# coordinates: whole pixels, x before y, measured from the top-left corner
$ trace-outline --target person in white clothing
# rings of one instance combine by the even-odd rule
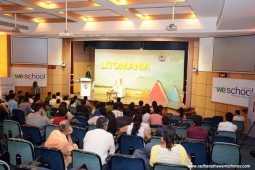
[[[134,135],[142,137],[144,140],[145,136],[148,141],[151,137],[150,133],[148,131],[146,127],[145,129],[142,125],[142,115],[140,114],[136,114],[134,117],[133,121],[134,122],[129,125],[123,127],[118,131],[121,133],[125,133],[129,135]]]
[[[233,114],[231,112],[227,112],[225,116],[226,117],[226,121],[225,122],[221,122],[219,123],[217,131],[225,131],[236,132],[237,128],[237,126],[232,123],[233,118]]]
[[[113,106],[113,111],[112,111],[114,114],[116,118],[122,116],[123,116],[123,112],[122,112],[118,110],[119,108],[119,103],[114,103]]]
[[[244,121],[244,117],[241,115],[240,114],[240,110],[235,110],[236,115],[233,117],[233,120],[236,121]]]
[[[96,125],[96,129],[88,131],[85,136],[83,140],[84,145],[83,146],[83,150],[95,153],[99,155],[101,159],[103,167],[103,169],[105,169],[104,167],[107,166],[106,162],[107,164],[106,158],[110,155],[115,153],[115,148],[114,139],[112,134],[106,131],[108,127],[109,120],[105,117],[99,117],[97,120]]]

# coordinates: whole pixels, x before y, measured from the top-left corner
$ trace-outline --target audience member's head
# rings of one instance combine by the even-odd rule
[[[57,91],[56,96],[60,96],[60,92],[58,92]]]
[[[33,107],[34,111],[34,112],[38,112],[39,110],[44,108],[44,104],[42,103],[35,103]]]
[[[66,135],[71,134],[72,134],[73,131],[72,126],[71,126],[69,121],[68,120],[64,120],[60,122],[59,125],[59,131]]]
[[[48,96],[52,96],[50,95],[53,93],[49,92],[47,94]]]
[[[240,110],[235,110],[236,115],[240,115]]]
[[[68,111],[67,107],[63,104],[61,103],[58,110],[59,110],[58,114],[59,112],[59,116],[64,117],[65,117]]]
[[[135,107],[134,102],[131,102],[128,106],[128,107],[131,111],[135,109]]]
[[[157,102],[155,101],[152,102],[152,107],[155,108],[153,107],[157,106]]]
[[[87,95],[86,97],[85,95],[83,98],[84,101],[87,101],[88,99]]]
[[[157,114],[161,114],[160,110],[158,106],[155,106],[154,109],[154,113]]]
[[[104,117],[99,117],[96,122],[96,128],[101,129],[107,130],[109,122],[108,118]]]
[[[176,132],[174,128],[170,126],[169,126],[165,128],[162,135],[162,141],[163,145],[164,143],[166,144],[166,148],[170,149],[169,150],[171,149],[173,144],[174,144],[174,140],[176,135]]]
[[[119,97],[117,97],[116,102],[121,102],[121,98]]]
[[[11,93],[10,95],[9,93],[9,98],[10,100],[15,98],[15,93]]]
[[[139,106],[143,106],[143,102],[144,103],[141,99],[139,102]]]
[[[195,115],[193,118],[193,119],[195,126],[201,126],[203,120],[202,116],[198,115]]]
[[[107,111],[105,107],[101,107],[100,106],[99,111],[101,115],[105,116]]]
[[[163,116],[162,119],[162,124],[165,125],[169,125],[170,119],[168,116]]]
[[[68,95],[64,95],[63,100],[66,100],[64,101],[68,100],[69,96]]]
[[[118,110],[119,106],[119,103],[114,103],[113,106],[113,110]]]
[[[54,99],[56,99],[56,94],[53,94],[52,97]]]
[[[142,121],[142,114],[137,114],[134,116],[133,123],[133,128],[131,132],[131,135],[137,135],[138,132],[140,128]]]
[[[225,116],[226,117],[226,121],[232,122],[233,118],[233,114],[231,112],[227,112]]]
[[[57,99],[56,102],[56,104],[60,104],[61,100],[59,99]]]
[[[29,102],[29,97],[28,96],[24,96],[23,101],[24,102]]]
[[[113,134],[114,136],[117,130],[117,120],[113,112],[110,111],[106,113],[105,117],[108,118],[109,121],[107,131]]]

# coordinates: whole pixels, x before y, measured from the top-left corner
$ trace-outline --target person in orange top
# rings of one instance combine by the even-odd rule
[[[154,106],[154,111],[150,116],[150,125],[162,125],[162,114],[161,116],[160,111],[157,105],[155,108]]]

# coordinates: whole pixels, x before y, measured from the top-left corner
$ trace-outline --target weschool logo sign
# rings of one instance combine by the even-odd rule
[[[30,68],[16,67],[12,67],[11,70],[11,74],[14,79],[15,83],[15,86],[32,86],[32,85],[34,81],[37,81],[39,86],[42,87],[46,87],[47,85],[47,69],[45,68]]]
[[[250,94],[255,92],[255,81],[253,80],[230,79],[228,79],[230,78],[213,78],[212,95],[212,101],[217,102],[247,107],[248,105],[249,98]]]

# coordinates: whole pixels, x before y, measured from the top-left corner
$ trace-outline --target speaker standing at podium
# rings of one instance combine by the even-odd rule
[[[91,75],[89,71],[87,71],[85,77],[91,79]]]

